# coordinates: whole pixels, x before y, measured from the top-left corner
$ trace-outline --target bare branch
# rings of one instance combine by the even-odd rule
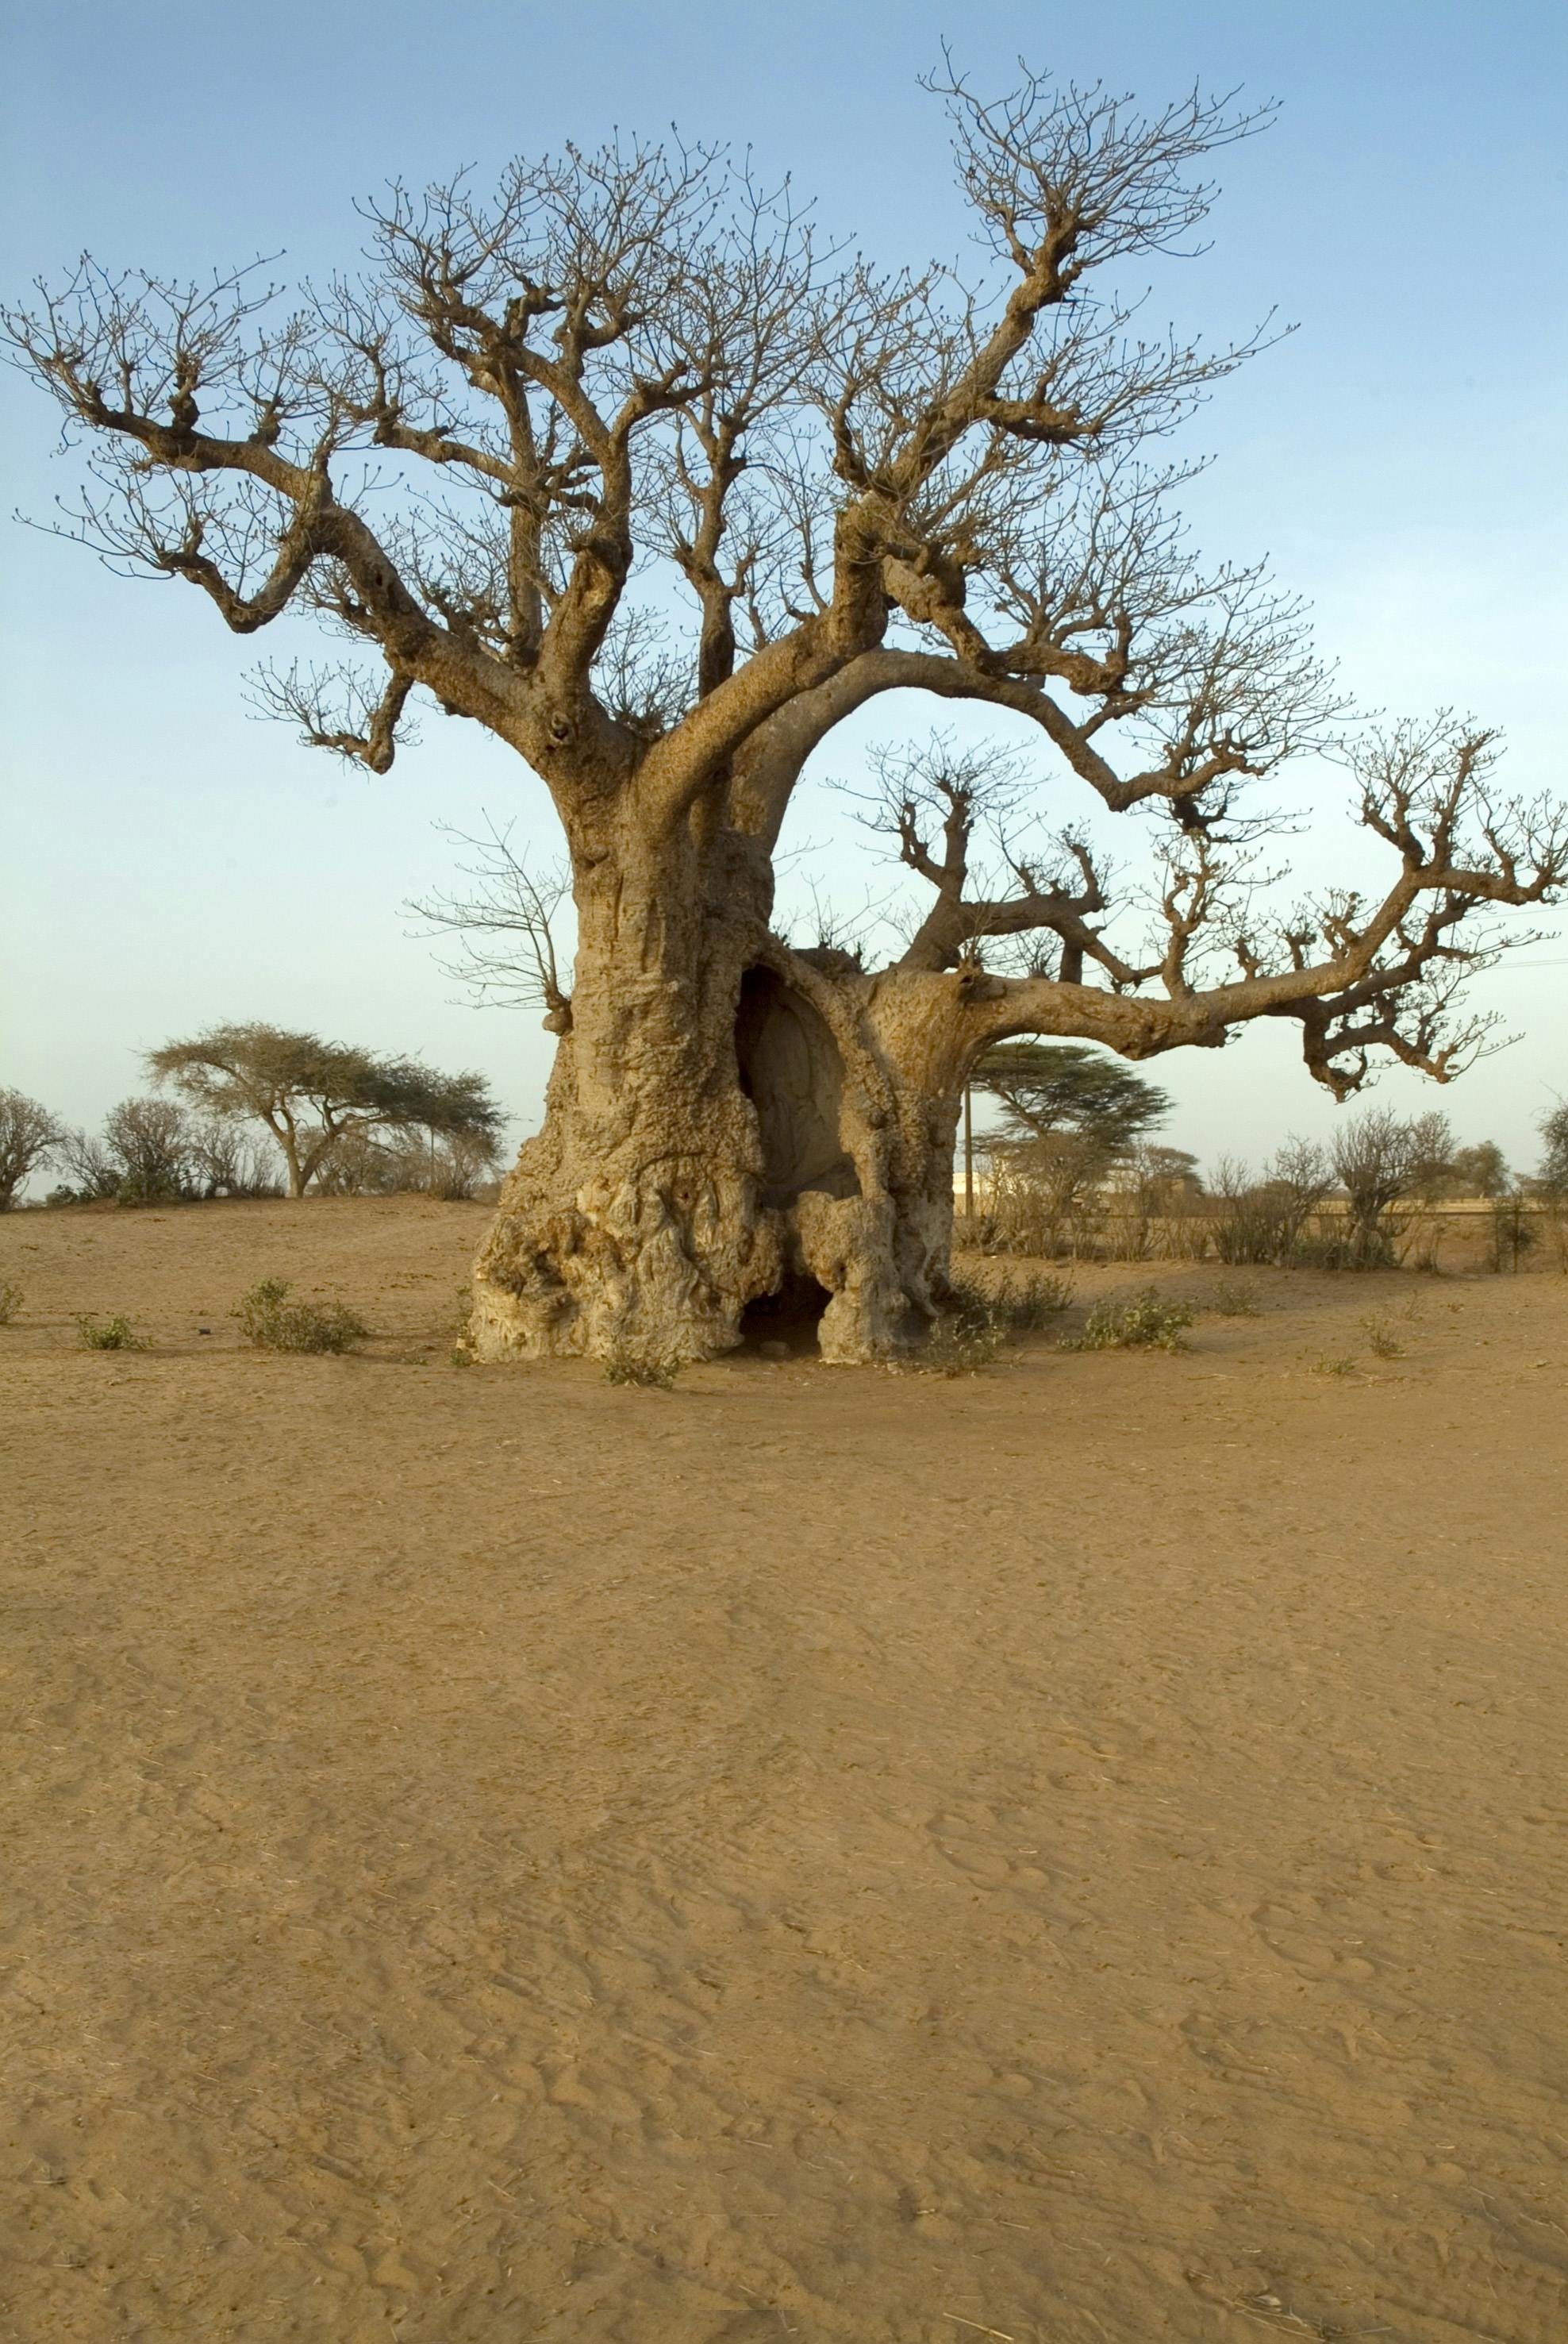
[[[285,672],[263,668],[251,681],[249,698],[260,714],[294,720],[306,743],[327,749],[381,775],[391,770],[399,739],[399,728],[413,679],[395,672],[381,689],[351,666],[302,669],[297,662]],[[411,727],[404,727],[401,737],[406,743],[416,737]]]
[[[463,875],[477,884],[470,894],[415,901],[405,907],[431,931],[458,937],[458,958],[440,963],[444,969],[469,987],[480,1005],[544,1005],[546,1026],[560,1034],[571,1030],[569,974],[563,979],[555,936],[560,915],[571,892],[570,870],[563,864],[551,864],[537,875],[510,844],[512,824],[501,829],[487,818],[485,834],[476,838],[443,824],[437,825],[454,844],[472,850],[477,859],[458,865]]]

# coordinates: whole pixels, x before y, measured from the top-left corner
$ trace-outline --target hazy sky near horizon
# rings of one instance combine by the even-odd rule
[[[1557,717],[1564,655],[1568,14],[1545,0],[1288,7],[1251,0],[1111,0],[1098,10],[799,2],[787,11],[586,0],[564,8],[454,0],[436,13],[398,0],[277,0],[265,12],[147,0],[135,11],[14,5],[5,7],[4,288],[14,300],[36,273],[58,278],[79,253],[176,275],[277,252],[279,276],[353,268],[364,240],[353,205],[397,176],[415,183],[623,130],[729,140],[818,200],[822,219],[889,264],[956,254],[965,236],[940,107],[917,86],[950,37],[958,63],[989,91],[1010,83],[1019,54],[1066,78],[1102,79],[1154,106],[1197,83],[1282,104],[1275,128],[1220,157],[1210,254],[1160,278],[1160,311],[1220,342],[1277,309],[1300,330],[1220,388],[1192,441],[1220,459],[1187,500],[1203,550],[1271,566],[1312,602],[1321,642],[1362,703],[1418,715],[1452,702],[1506,729],[1512,788],[1568,790]],[[213,1020],[261,1016],[487,1072],[524,1132],[537,1121],[550,1046],[534,1011],[473,1011],[400,908],[452,875],[438,821],[472,830],[487,813],[550,848],[548,804],[528,771],[471,726],[427,718],[420,745],[376,780],[249,716],[240,689],[262,652],[310,655],[308,629],[242,642],[186,588],[120,581],[83,551],[5,522],[3,611],[5,661],[1,1078],[89,1123],[141,1084],[139,1052]],[[1550,938],[1481,982],[1476,999],[1524,1037],[1443,1092],[1394,1069],[1377,1095],[1402,1106],[1444,1106],[1463,1137],[1494,1137],[1526,1167],[1539,1116],[1568,1086],[1568,926],[1556,913]],[[1179,1102],[1166,1137],[1200,1154],[1261,1157],[1288,1131],[1327,1134],[1337,1110],[1301,1067],[1289,1029],[1272,1027],[1151,1069]],[[45,399],[11,374],[0,380],[1,508],[45,517],[80,476]],[[798,875],[857,901],[869,868],[831,796],[806,792],[795,835],[821,844]],[[1321,774],[1322,823],[1284,850],[1293,876],[1322,879],[1360,854]],[[869,737],[910,727],[904,712],[835,741],[821,773],[853,779]]]

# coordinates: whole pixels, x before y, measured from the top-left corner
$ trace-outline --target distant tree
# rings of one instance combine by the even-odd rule
[[[59,1146],[58,1157],[66,1178],[49,1197],[51,1204],[85,1202],[112,1198],[118,1193],[124,1169],[111,1155],[103,1139],[81,1128],[67,1129]]]
[[[1171,1198],[1201,1195],[1204,1186],[1194,1153],[1157,1143],[1140,1143],[1131,1152],[1130,1162],[1137,1184],[1152,1187]]]
[[[45,1107],[18,1089],[0,1089],[0,1211],[12,1209],[16,1195],[29,1176],[53,1157],[66,1137],[65,1127]]]
[[[1494,1142],[1484,1141],[1455,1150],[1449,1169],[1449,1190],[1453,1196],[1493,1199],[1503,1197],[1510,1187],[1509,1167],[1501,1147]]]
[[[1105,1054],[1082,1046],[1020,1041],[995,1046],[979,1056],[970,1077],[973,1087],[995,1096],[1001,1109],[1001,1130],[990,1139],[992,1214],[1050,1253],[1081,1240],[1100,1211],[1101,1187],[1117,1167],[1130,1164],[1145,1133],[1170,1113],[1169,1095]]]
[[[317,1194],[343,1195],[421,1193],[451,1201],[468,1198],[497,1172],[500,1149],[495,1135],[481,1130],[441,1135],[428,1129],[393,1132],[382,1137],[358,1129],[343,1132],[315,1173]]]
[[[994,1096],[1001,1107],[1003,1137],[1024,1141],[1061,1134],[1088,1142],[1111,1160],[1121,1156],[1171,1113],[1170,1095],[1127,1066],[1088,1046],[1028,1042],[1004,1043],[980,1055],[971,1076],[975,1087]]]
[[[276,1197],[282,1193],[274,1158],[266,1142],[249,1136],[241,1123],[213,1116],[193,1127],[189,1156],[190,1177],[202,1198]]]
[[[1333,1170],[1349,1203],[1348,1248],[1352,1263],[1369,1268],[1392,1259],[1392,1210],[1403,1197],[1427,1196],[1439,1187],[1452,1157],[1452,1141],[1446,1116],[1434,1113],[1406,1119],[1388,1108],[1371,1108],[1352,1119],[1337,1135],[1332,1150]]]
[[[290,1196],[299,1198],[335,1150],[349,1137],[364,1139],[384,1132],[422,1130],[433,1136],[495,1137],[504,1119],[482,1076],[471,1071],[448,1077],[409,1059],[384,1058],[367,1049],[324,1041],[317,1036],[253,1022],[215,1026],[190,1040],[173,1042],[146,1055],[148,1070],[216,1118],[258,1121],[271,1133],[285,1158]]]
[[[1241,1160],[1223,1157],[1215,1167],[1211,1185],[1220,1207],[1211,1228],[1218,1258],[1230,1264],[1285,1263],[1299,1258],[1314,1216],[1333,1187],[1335,1175],[1329,1153],[1317,1143],[1292,1136],[1271,1157],[1260,1179]]]
[[[104,1129],[104,1146],[118,1175],[117,1195],[124,1203],[178,1202],[193,1195],[191,1158],[193,1134],[190,1117],[176,1101],[151,1097],[135,1097],[121,1102],[106,1118]]]
[[[1568,1100],[1560,1100],[1542,1120],[1538,1127],[1546,1147],[1537,1177],[1538,1184],[1550,1198],[1568,1199]]]

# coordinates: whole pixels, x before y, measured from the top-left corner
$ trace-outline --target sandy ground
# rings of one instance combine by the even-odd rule
[[[673,1393],[612,1389],[590,1369],[456,1370],[447,1361],[456,1289],[483,1214],[398,1201],[8,1217],[0,1267],[26,1294],[0,1346],[5,1389],[6,2114],[1,2334],[10,2339],[448,2344],[1108,2344],[1292,2337],[1553,2344],[1568,2332],[1564,2100],[1562,1581],[1568,1456],[1568,1278],[1254,1278],[1261,1316],[1201,1318],[1190,1356],[1069,1356],[1033,1338],[1014,1361],[962,1382],[748,1359],[691,1372]],[[356,1303],[378,1331],[360,1359],[276,1358],[242,1350],[226,1313],[245,1285],[273,1272]],[[153,1339],[142,1354],[84,1352],[72,1314],[121,1309]],[[1362,1319],[1381,1310],[1404,1353],[1373,1357]],[[1201,1295],[1213,1275],[1168,1270],[1159,1284]]]

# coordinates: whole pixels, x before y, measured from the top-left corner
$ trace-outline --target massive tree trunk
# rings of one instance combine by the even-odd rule
[[[886,1358],[920,1339],[946,1291],[952,1217],[951,1155],[965,1054],[962,976],[868,975],[845,954],[793,952],[768,931],[769,874],[731,833],[707,869],[693,871],[687,844],[654,863],[639,849],[579,865],[578,972],[539,1132],[524,1146],[477,1262],[470,1342],[479,1358],[575,1354],[674,1361],[716,1357],[758,1333],[815,1344],[823,1359],[845,1362]]]

